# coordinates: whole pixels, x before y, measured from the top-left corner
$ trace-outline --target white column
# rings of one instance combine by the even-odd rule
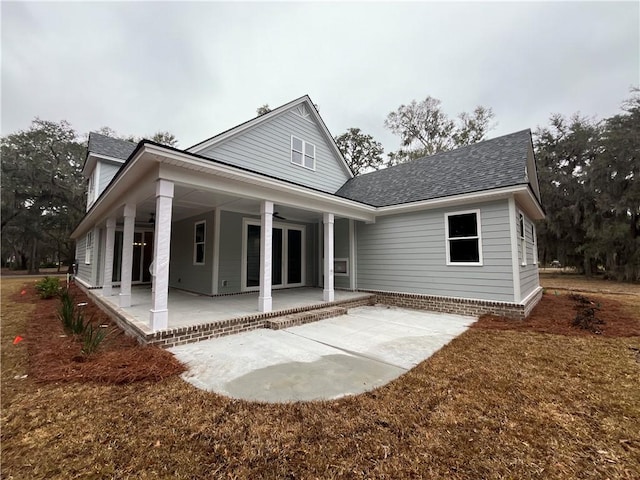
[[[172,212],[172,202],[174,191],[174,183],[164,179],[158,179],[156,186],[156,205],[154,241],[153,271],[152,278],[153,283],[152,302],[152,307],[150,311],[150,328],[155,331],[168,328],[168,294],[171,226]]]
[[[330,302],[334,301],[334,215],[330,213],[323,213],[324,240],[324,281],[323,300],[326,302]]]
[[[259,303],[258,307],[260,312],[270,312],[272,309],[272,299],[271,295],[272,279],[272,236],[273,214],[273,202],[263,201],[261,207],[261,226],[260,249],[260,278]]]
[[[356,248],[357,244],[355,226],[355,222],[353,219],[349,219],[349,241],[350,243],[349,248],[350,264],[349,268],[350,282],[350,290],[355,291],[357,286],[356,279],[356,272],[357,268],[356,261],[357,253]]]
[[[121,307],[131,307],[131,287],[132,273],[133,245],[135,224],[136,204],[125,204],[124,211],[123,246],[122,254],[121,271],[121,285],[119,297],[119,303]]]
[[[114,254],[116,218],[111,217],[106,220],[106,227],[105,250],[103,272],[104,270],[102,294],[106,297],[112,295],[113,260]]]

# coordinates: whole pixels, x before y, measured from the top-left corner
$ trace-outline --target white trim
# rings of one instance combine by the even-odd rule
[[[271,289],[279,289],[296,287],[300,287],[306,285],[306,226],[297,224],[281,222],[272,222],[272,230],[278,229],[282,230],[282,283],[275,285],[272,283]],[[288,230],[297,230],[301,232],[301,283],[288,283],[288,236],[287,234]],[[252,218],[243,218],[242,235],[241,269],[241,291],[246,292],[259,291],[260,286],[247,286],[247,234],[249,225],[261,226],[261,220]]]
[[[444,216],[445,228],[445,238],[446,266],[483,266],[483,253],[482,244],[481,221],[481,213],[480,209],[467,210],[450,212],[445,212]],[[478,244],[479,262],[453,262],[450,258],[450,240],[470,240],[472,239],[477,240]],[[476,215],[476,227],[477,231],[475,236],[449,238],[449,227],[448,220],[450,216],[455,216],[468,214],[472,213]]]
[[[511,258],[514,293],[514,300],[517,304],[521,299],[521,289],[520,272],[518,254],[517,231],[515,197],[510,197],[508,201],[508,208],[509,224],[511,244]]]
[[[212,256],[213,260],[212,293],[213,295],[217,295],[219,292],[219,266],[220,234],[221,208],[216,208],[214,212],[214,220],[213,249]]]
[[[316,146],[296,136],[291,135],[290,144],[290,153],[291,163],[297,166],[299,166],[312,171],[316,171]],[[307,145],[313,147],[313,167],[306,166],[306,158],[310,157],[306,154],[306,149]],[[296,150],[294,147],[294,139],[302,143],[301,151]],[[301,159],[302,163],[297,163],[294,159],[294,152],[301,154]]]
[[[117,163],[121,165],[126,161],[121,159],[101,154],[98,154],[94,152],[89,152],[89,153],[81,171],[82,175],[86,177],[87,170],[93,170],[93,164],[98,163],[98,160],[105,160],[111,162]]]
[[[193,244],[193,266],[201,266],[205,265],[206,261],[206,220],[200,220],[195,222],[194,223],[194,228],[193,233],[194,231]],[[199,225],[204,225],[204,229],[203,234],[204,234],[204,238],[202,242],[197,242],[197,229]],[[200,243],[203,245],[203,257],[201,262],[197,262],[197,247]]]
[[[341,276],[346,277],[350,275],[349,260],[349,258],[334,258],[334,276]],[[338,272],[335,267],[335,266],[337,262],[345,262],[345,266],[346,268],[345,272]]]
[[[538,294],[543,288],[542,286],[538,286],[528,295],[522,300],[518,303],[521,305],[525,306],[530,302],[532,298]]]

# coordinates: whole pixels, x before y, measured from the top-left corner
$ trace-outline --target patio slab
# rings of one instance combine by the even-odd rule
[[[477,318],[376,305],[350,309],[347,315],[281,330],[258,330],[171,348],[176,357],[189,367],[182,378],[199,388],[235,398],[269,402],[284,402],[331,399],[364,392],[381,386],[398,377],[431,355],[455,337],[465,331]]]

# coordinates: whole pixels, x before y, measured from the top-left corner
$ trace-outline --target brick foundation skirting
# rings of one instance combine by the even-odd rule
[[[446,313],[474,316],[489,314],[520,320],[526,318],[542,296],[542,288],[529,297],[525,303],[521,304],[516,303],[468,299],[449,297],[388,292],[371,290],[362,290],[360,291],[376,294],[378,303],[397,307],[432,311]]]

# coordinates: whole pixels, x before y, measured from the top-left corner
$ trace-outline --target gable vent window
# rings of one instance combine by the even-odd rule
[[[295,164],[311,170],[315,170],[315,146],[292,135],[291,140],[291,162]]]
[[[482,256],[480,214],[479,210],[458,212],[445,215],[446,247],[446,259],[447,265],[482,265]]]

